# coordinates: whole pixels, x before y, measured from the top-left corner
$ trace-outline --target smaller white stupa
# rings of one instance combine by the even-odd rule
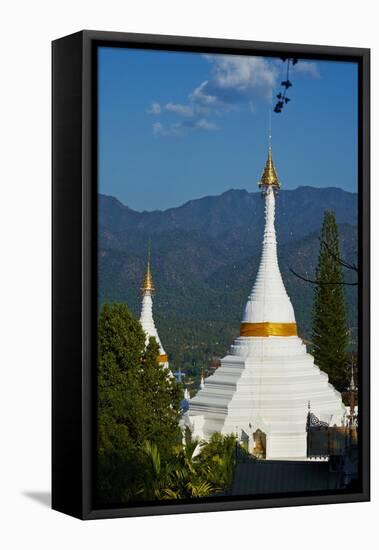
[[[142,305],[140,318],[140,322],[146,335],[146,345],[148,345],[150,337],[154,337],[158,344],[159,348],[159,354],[157,358],[157,363],[167,369],[167,370],[171,378],[173,376],[169,367],[168,357],[164,349],[156,328],[153,316],[153,300],[152,298],[155,292],[155,288],[151,271],[150,248],[149,248],[147,265],[145,274],[141,288],[142,298]]]

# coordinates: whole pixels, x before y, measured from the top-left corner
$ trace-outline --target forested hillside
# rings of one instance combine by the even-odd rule
[[[164,211],[144,212],[133,211],[113,197],[99,195],[99,302],[126,302],[135,314],[139,316],[140,300],[139,288],[144,273],[148,243],[151,239],[153,274],[157,291],[154,302],[154,314],[159,333],[174,368],[196,369],[207,366],[213,355],[220,356],[224,355],[233,339],[238,333],[242,310],[252,286],[259,262],[264,220],[264,205],[259,193],[249,193],[243,190],[231,190],[221,195],[194,200],[180,207]],[[325,209],[335,210],[340,233],[341,254],[349,262],[357,262],[357,196],[339,189],[302,187],[292,191],[281,191],[277,203],[276,223],[280,266],[285,284],[294,306],[300,335],[309,339],[313,286],[298,279],[289,271],[290,266],[300,274],[312,277],[316,266],[319,246],[318,235]],[[356,287],[345,287],[349,313],[350,328],[355,332],[357,308]],[[346,280],[354,280],[354,274],[346,271]]]

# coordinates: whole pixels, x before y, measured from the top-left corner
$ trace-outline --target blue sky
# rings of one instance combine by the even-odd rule
[[[99,191],[116,197],[131,208],[138,210],[166,209],[206,195],[217,195],[231,188],[255,191],[267,156],[268,126],[270,108],[284,78],[285,64],[277,59],[215,55],[207,56],[196,53],[152,51],[102,47],[99,52]],[[357,191],[357,67],[353,62],[299,61],[289,76],[294,85],[289,91],[290,101],[281,114],[272,113],[272,136],[273,156],[283,189],[291,189],[305,185],[321,187],[335,186],[351,191]]]

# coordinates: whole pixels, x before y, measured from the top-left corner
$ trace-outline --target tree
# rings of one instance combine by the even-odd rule
[[[340,257],[338,228],[336,222],[335,213],[331,211],[326,211],[321,231],[319,256],[316,274],[316,284],[314,294],[312,337],[313,345],[313,352],[316,363],[322,370],[328,374],[330,381],[338,391],[342,391],[346,385],[346,348],[348,344],[348,331],[345,299],[343,287],[343,277],[341,263],[337,261]]]
[[[206,497],[228,487],[232,483],[235,461],[236,440],[234,435],[223,435],[216,433],[211,436],[209,442],[196,443],[198,441],[189,441],[185,446],[179,445],[174,448],[173,455],[170,462],[163,462],[158,449],[156,445],[145,441],[144,450],[150,463],[146,471],[148,481],[141,489],[146,500],[196,498]],[[199,453],[193,453],[199,444],[200,448]]]
[[[158,500],[178,499],[208,496],[220,488],[208,481],[210,470],[209,466],[200,465],[197,458],[193,458],[193,452],[196,444],[184,447],[178,445],[174,450],[174,454],[170,462],[162,462],[159,451],[155,444],[146,441],[145,447],[145,451],[150,461],[150,467],[147,471],[149,482],[145,484],[143,489],[145,498],[148,500],[160,499]]]
[[[235,463],[236,443],[236,438],[234,434],[224,435],[217,432],[212,434],[209,442],[203,444],[202,450],[199,456],[199,462],[205,466],[209,465],[209,473],[208,480],[216,486],[227,487],[232,483]]]
[[[342,267],[354,272],[358,275],[358,267],[354,263],[350,263],[340,257],[335,255],[331,249],[326,241],[319,239],[322,247],[324,246],[327,252],[331,257],[334,261]],[[351,282],[347,282],[342,279],[341,281],[323,281],[322,284],[324,285],[336,285],[336,284],[348,286],[358,286],[358,280]],[[319,281],[305,277],[299,274],[294,270],[290,268],[291,273],[303,281],[313,284],[321,284]]]
[[[205,497],[226,487],[231,483],[235,460],[235,437],[214,434],[209,441],[201,444],[200,453],[193,455],[198,442],[189,440],[183,448],[179,426],[179,408],[182,397],[181,387],[173,378],[169,378],[165,369],[157,363],[159,348],[153,337],[145,347],[145,335],[140,324],[123,304],[105,305],[100,312],[98,324],[98,473],[97,495],[99,503],[116,505],[128,502],[164,499],[196,498]]]
[[[100,314],[98,324],[98,453],[98,497],[101,502],[115,504],[139,499],[149,461],[143,449],[146,439],[157,445],[166,460],[171,450],[180,440],[180,431],[178,426],[180,391],[174,379],[169,379],[163,367],[157,363],[158,345],[154,339],[150,339],[149,345],[145,348],[145,334],[140,324],[131,314],[125,304],[105,304]]]
[[[156,444],[163,460],[167,460],[173,452],[173,447],[177,445],[181,440],[181,432],[179,427],[180,411],[180,404],[183,397],[183,391],[181,385],[179,385],[173,377],[169,379],[165,368],[157,364],[157,358],[159,354],[159,348],[155,338],[150,338],[149,344],[147,348],[142,362],[141,375],[141,383],[142,393],[146,408],[150,413],[145,419],[145,439]]]

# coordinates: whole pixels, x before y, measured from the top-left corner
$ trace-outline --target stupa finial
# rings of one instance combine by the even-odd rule
[[[271,141],[272,141],[271,121],[271,107],[269,110],[269,134],[268,138],[269,152],[271,149],[272,145]]]
[[[281,185],[278,178],[275,166],[273,161],[272,154],[272,142],[271,119],[271,109],[269,112],[269,124],[268,147],[268,155],[264,169],[260,180],[258,183],[259,188],[264,192],[271,187],[275,190],[279,190]]]
[[[150,292],[150,294],[154,294],[155,290],[152,274],[151,269],[151,244],[149,240],[148,250],[148,254],[147,265],[145,274],[141,288],[142,295],[143,294],[147,293],[145,292]]]

